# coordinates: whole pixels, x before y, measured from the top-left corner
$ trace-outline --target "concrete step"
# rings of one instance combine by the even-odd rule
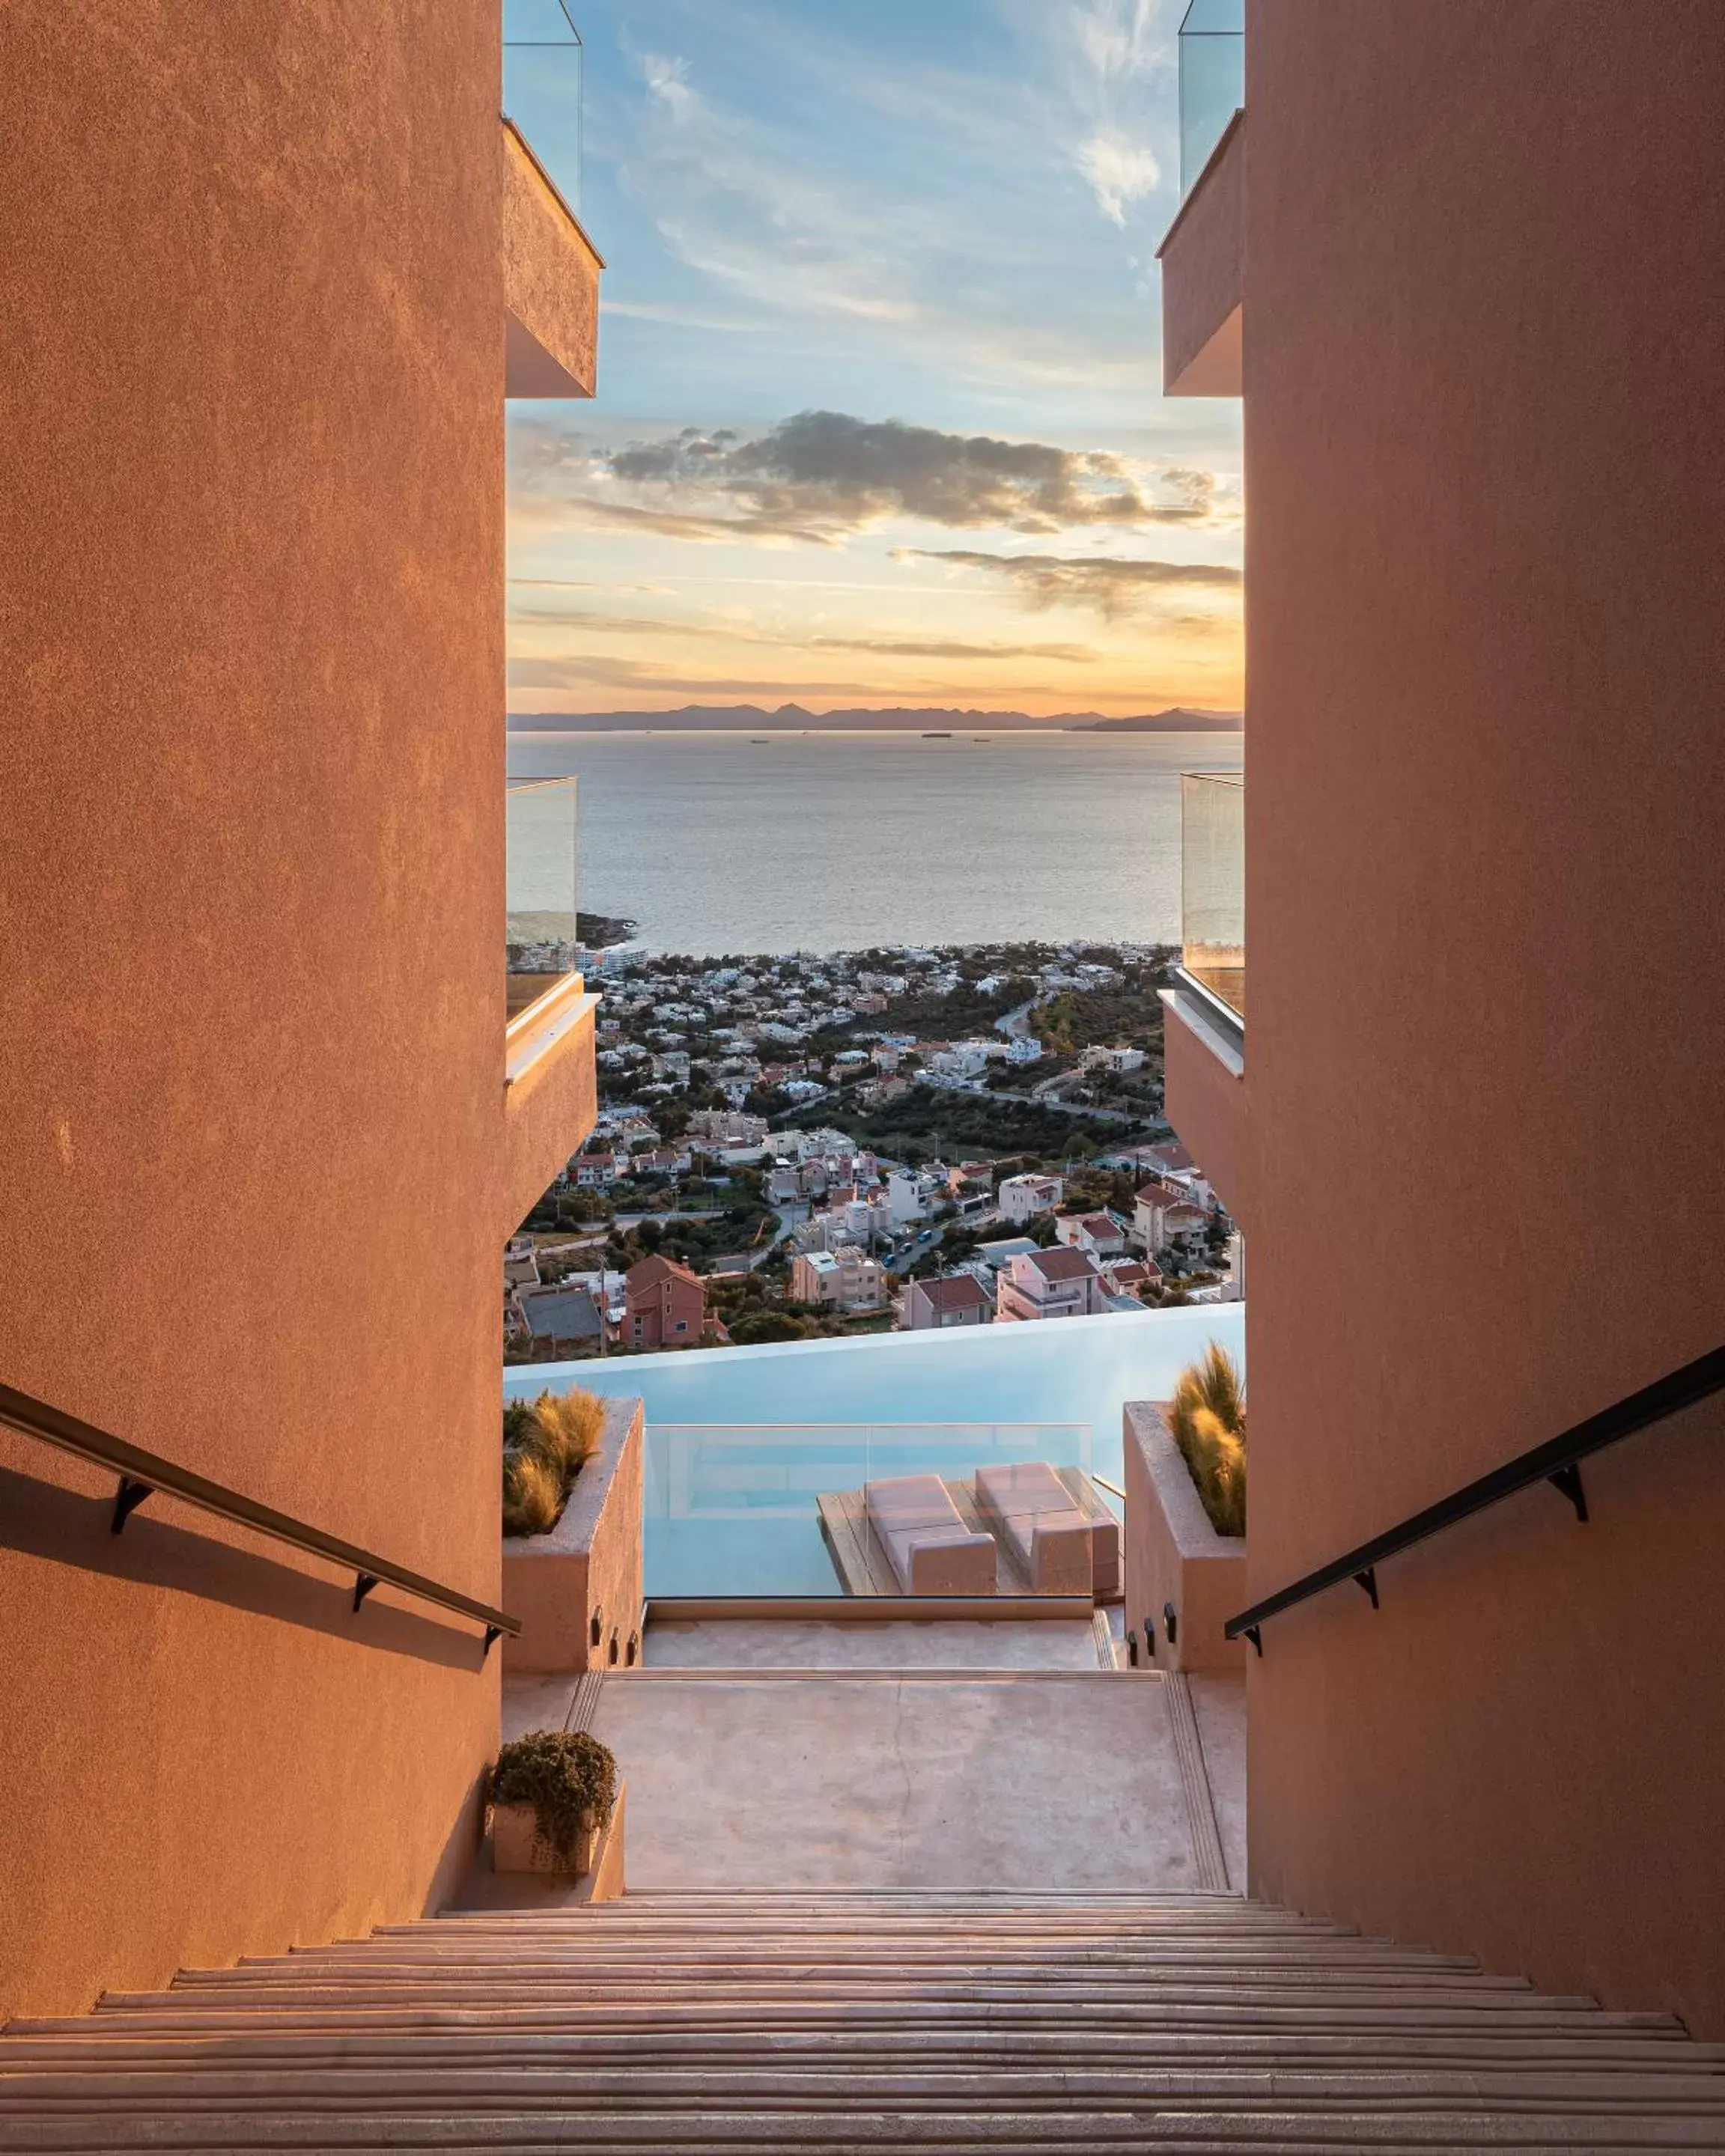
[[[1229,2030],[1472,2031],[1503,2025],[1500,2011],[1488,2002],[1440,2007],[1373,2005],[1329,2008],[1225,2000],[1213,2004],[1175,1998],[1147,2003],[1099,2001],[1091,1994],[1068,2001],[1050,2000],[1035,1986],[1006,1999],[824,1999],[797,1991],[778,1999],[732,2001],[706,1997],[630,2003],[595,2000],[578,1987],[552,1995],[547,1986],[480,1999],[423,1987],[357,1987],[342,1990],[296,1988],[221,1996],[223,2008],[237,2021],[244,1997],[254,2022],[315,2006],[357,2015],[461,2007],[534,2025],[555,2014],[571,2026],[628,2028],[643,2025],[734,2026],[745,2029],[812,2024],[883,2029],[913,2025],[1087,2027],[1102,2020],[1115,2027]],[[1519,2031],[1591,2035],[1674,2027],[1666,2015],[1604,2013],[1589,2001],[1569,2009],[1535,1999],[1515,2020]],[[189,1994],[131,1994],[119,2013],[137,2006],[161,2014],[183,2005]],[[186,2025],[208,2025],[202,2013]]]
[[[60,2112],[166,2106],[192,2111],[350,2107],[436,2112],[643,2108],[824,2109],[864,2105],[901,2112],[984,2109],[1041,2111],[1124,2105],[1140,2109],[1296,2112],[1351,2107],[1374,2112],[1551,2112],[1600,2116],[1647,2112],[1725,2118],[1725,2083],[1717,2073],[1653,2075],[1478,2068],[1349,2071],[1229,2070],[1217,2064],[1187,2070],[1111,2066],[892,2066],[871,2071],[853,2062],[840,2071],[762,2061],[691,2066],[537,2062],[501,2070],[444,2063],[433,2070],[356,2060],[296,2066],[292,2071],[238,2067],[222,2061],[144,2069],[126,2063],[77,2076],[31,2072],[0,2074],[0,2118],[50,2105]]]
[[[716,1984],[902,1989],[967,1984],[981,1987],[1040,1983],[1103,1994],[1124,1986],[1157,1990],[1176,1987],[1270,1988],[1301,1992],[1338,1987],[1425,1993],[1437,1990],[1499,1997],[1506,2007],[1539,1996],[1518,1979],[1492,1977],[1463,1965],[1333,1960],[1289,1964],[1246,1957],[981,1958],[932,1958],[896,1963],[865,1956],[821,1961],[792,1956],[749,1959],[637,1957],[622,1960],[597,1954],[562,1958],[499,1955],[489,1958],[340,1958],[246,1964],[232,1971],[190,1974],[175,1979],[173,1988],[190,1992],[382,1981],[465,1984],[477,1989],[545,1980],[566,1985],[676,1988]]]
[[[1141,2150],[1178,2149],[1187,2156],[1307,2156],[1344,2150],[1359,2156],[1397,2156],[1402,2151],[1517,2150],[1527,2156],[1634,2156],[1651,2149],[1719,2150],[1717,2125],[1694,2118],[1624,2122],[1571,2113],[1532,2119],[1522,2114],[1481,2112],[1470,2118],[1352,2112],[1245,2114],[1163,2112],[1139,2116],[1111,2109],[1034,2117],[975,2111],[912,2120],[889,2114],[695,2112],[527,2118],[510,2115],[441,2120],[409,2114],[305,2112],[269,2118],[211,2112],[193,2118],[144,2112],[120,2126],[87,2118],[42,2119],[0,2135],[0,2149],[49,2154],[255,2149],[419,2152],[488,2152],[573,2148],[594,2156],[797,2156],[804,2150],[834,2156],[997,2156],[1002,2151],[1082,2150],[1085,2156],[1137,2156]]]
[[[1668,2015],[1604,2013],[1589,1999],[1551,1997],[1475,1964],[1220,1897],[930,1897],[658,1896],[577,1912],[493,1912],[388,1928],[372,1937],[182,1975],[168,1989],[110,1995],[93,2016],[19,2024],[0,2040],[0,2151],[578,2149],[592,2156],[886,2156],[1045,2151],[1335,2151],[1725,2149],[1725,2046],[1693,2046]]]
[[[1595,2072],[1725,2071],[1725,2045],[1689,2044],[1678,2028],[1606,2041],[1540,2036],[1492,2030],[1450,2036],[1305,2034],[1286,2036],[1190,2035],[1154,2032],[930,2030],[673,2032],[658,2029],[613,2035],[522,2030],[501,2017],[475,2026],[476,2017],[439,2016],[414,2025],[357,2030],[345,2018],[322,2028],[208,2029],[206,2017],[179,2030],[137,2030],[128,2018],[94,2034],[89,2020],[18,2024],[0,2061],[0,2075],[77,2066],[177,2065],[204,2055],[226,2064],[411,2061],[485,2065],[567,2059],[594,2063],[814,2060],[859,2064],[999,2062],[1015,2066],[1045,2060],[1174,2066],[1220,2061],[1230,2066],[1575,2066]]]
[[[674,1976],[573,1983],[564,1972],[475,1982],[453,1973],[436,1984],[399,1974],[381,1974],[373,1980],[278,1985],[262,1983],[182,1988],[187,1997],[219,1997],[237,2004],[305,1995],[397,1998],[408,1990],[483,2004],[533,1998],[547,2004],[603,2001],[622,2007],[702,2004],[719,1994],[765,2005],[794,1999],[857,2005],[865,2014],[874,2003],[944,2002],[957,2005],[1045,2001],[1051,2006],[1079,2006],[1105,2015],[1115,2007],[1153,2008],[1162,2003],[1219,2006],[1308,2008],[1314,2020],[1332,2010],[1478,2010],[1499,2015],[1597,2012],[1593,2002],[1582,1998],[1552,1999],[1530,1992],[1430,1982],[1380,1986],[1340,1971],[1322,1985],[1210,1974],[1200,1979],[1125,1979],[1105,1987],[1026,1972],[988,1979],[956,1971],[950,1977],[895,1984],[886,1979],[808,1978],[787,1970],[768,1977],[739,1975],[712,1984]]]

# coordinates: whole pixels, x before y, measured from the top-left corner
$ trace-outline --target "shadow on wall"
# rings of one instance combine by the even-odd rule
[[[0,1468],[0,1546],[58,1564],[193,1596],[326,1634],[372,1651],[403,1656],[451,1668],[480,1670],[485,1659],[478,1630],[440,1622],[387,1603],[388,1586],[377,1589],[358,1613],[352,1610],[352,1578],[322,1577],[152,1513],[148,1507],[131,1514],[123,1535],[112,1534],[113,1490],[94,1496],[7,1468]],[[172,1497],[157,1497],[150,1505],[172,1507]]]

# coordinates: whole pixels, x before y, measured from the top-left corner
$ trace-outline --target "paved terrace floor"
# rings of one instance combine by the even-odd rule
[[[585,1723],[614,1750],[629,1784],[627,1876],[635,1888],[1243,1891],[1245,1863],[1244,1683],[1237,1679],[1173,1679],[1153,1671],[1103,1672],[1089,1625],[1035,1620],[1021,1625],[692,1623],[649,1632],[644,1667],[583,1685],[575,1676],[505,1680],[504,1732]]]

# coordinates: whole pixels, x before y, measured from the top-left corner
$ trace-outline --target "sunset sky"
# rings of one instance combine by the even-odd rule
[[[1174,31],[1185,0],[890,0],[862,10],[793,0],[579,0],[586,56],[583,219],[607,262],[597,400],[511,407],[511,709],[523,712],[660,707],[689,702],[910,703],[1110,713],[1240,704],[1239,406],[1160,398],[1157,245],[1177,206]]]

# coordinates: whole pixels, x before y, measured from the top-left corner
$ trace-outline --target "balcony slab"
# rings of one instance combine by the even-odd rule
[[[596,387],[599,276],[604,264],[584,230],[516,126],[503,122],[505,297],[506,308],[506,394],[511,398],[591,398]]]
[[[1245,112],[1237,112],[1219,141],[1158,249],[1163,285],[1163,389],[1168,397],[1236,397],[1242,393],[1246,131]]]
[[[1163,990],[1165,1109],[1169,1121],[1192,1156],[1203,1163],[1204,1173],[1228,1212],[1250,1233],[1252,1211],[1248,1135],[1246,1077],[1242,1042],[1237,1047],[1207,1001],[1191,991]]]
[[[597,996],[586,992],[580,975],[570,975],[564,988],[545,997],[508,1026],[505,1037],[506,1218],[500,1224],[500,1235],[510,1235],[594,1128],[598,1112],[595,1054]]]

